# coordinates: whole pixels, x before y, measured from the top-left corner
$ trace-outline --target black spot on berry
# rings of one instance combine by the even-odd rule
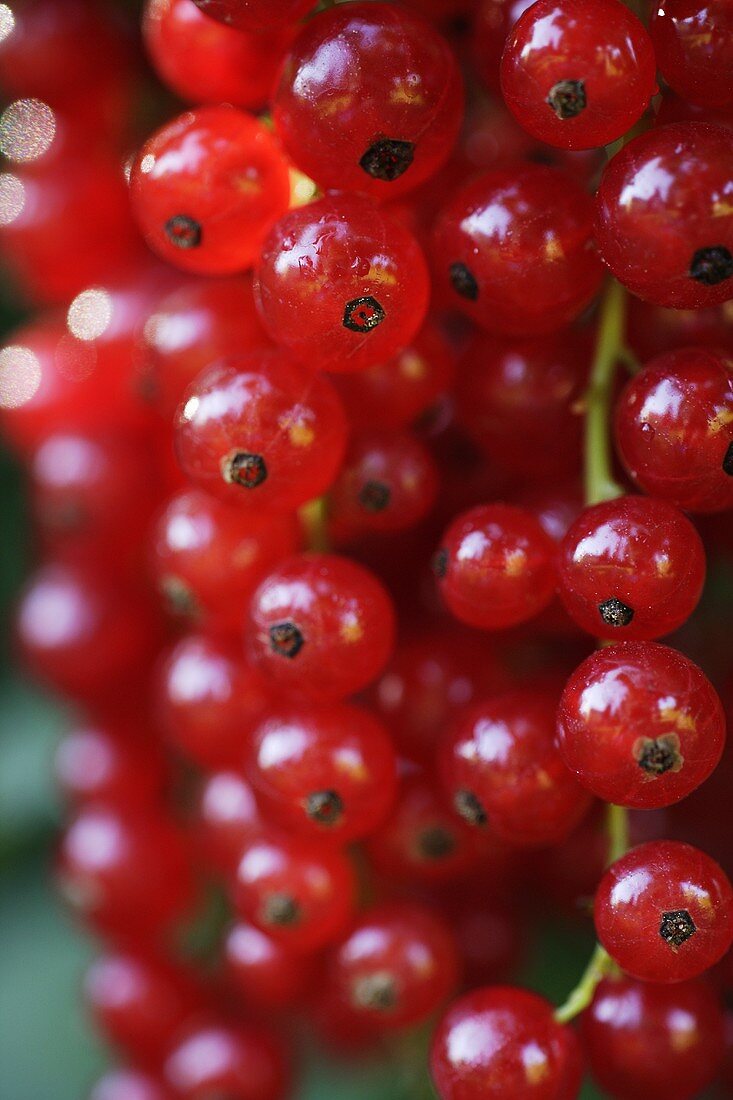
[[[293,926],[299,922],[301,915],[301,910],[297,901],[288,894],[275,893],[269,896],[264,902],[262,914],[263,922],[267,925],[286,926]]]
[[[202,238],[202,228],[199,222],[190,216],[181,214],[170,218],[165,224],[164,229],[169,242],[177,248],[185,250],[196,248],[200,246]]]
[[[371,177],[388,182],[392,182],[404,174],[413,162],[415,146],[412,142],[387,138],[381,138],[371,144],[359,161],[360,167]]]
[[[362,508],[368,512],[373,513],[378,513],[386,509],[389,505],[391,497],[391,490],[385,483],[374,480],[368,480],[364,484],[358,494],[358,501]]]
[[[676,772],[680,771],[684,762],[680,749],[679,737],[674,733],[663,735],[656,739],[644,737],[638,738],[634,745],[633,750],[634,757],[641,768],[652,778],[660,776],[669,771]]]
[[[269,628],[270,645],[272,650],[280,656],[290,659],[295,658],[305,643],[305,639],[299,628],[293,623],[289,621],[275,624]]]
[[[341,819],[344,809],[343,802],[337,792],[329,789],[310,793],[305,800],[305,807],[308,817],[319,824],[326,826],[334,825]]]
[[[722,463],[722,468],[725,473],[730,476],[733,476],[733,441],[728,447]]]
[[[440,549],[432,557],[431,565],[434,575],[440,580],[444,579],[447,573],[448,559],[448,552],[444,549]]]
[[[159,582],[159,588],[169,612],[175,615],[190,618],[199,618],[201,610],[193,592],[187,584],[177,576],[168,575],[161,578]]]
[[[372,296],[365,296],[349,301],[346,305],[342,323],[347,329],[359,333],[367,333],[377,327],[386,317],[385,311],[378,301]]]
[[[450,830],[441,825],[435,825],[422,831],[417,838],[417,849],[421,857],[427,860],[438,860],[446,858],[456,850],[456,838]]]
[[[697,281],[708,286],[714,286],[733,276],[733,255],[729,249],[724,246],[712,246],[698,250],[694,253],[690,266],[690,276]]]
[[[351,999],[355,1007],[371,1009],[384,1012],[392,1009],[397,1005],[398,995],[394,977],[388,971],[380,971],[372,974],[365,975],[353,982]]]
[[[237,451],[233,451],[221,461],[221,470],[223,478],[227,483],[236,484],[245,489],[255,489],[267,479],[268,471],[264,458],[260,455]]]
[[[461,297],[471,301],[477,301],[479,294],[479,289],[478,284],[474,276],[466,265],[460,262],[453,262],[449,268],[449,276],[452,287]]]
[[[487,823],[488,819],[485,809],[476,795],[469,791],[465,790],[458,790],[454,797],[454,807],[457,813],[468,823],[477,827],[485,827]]]
[[[630,624],[634,616],[634,610],[616,597],[612,597],[597,606],[603,622],[608,626],[613,627],[623,627]]]
[[[697,930],[691,915],[687,910],[678,910],[663,913],[659,933],[662,939],[675,949],[685,943]]]
[[[563,80],[558,82],[551,88],[546,101],[560,120],[567,120],[578,116],[587,107],[587,100],[584,83],[580,80]]]

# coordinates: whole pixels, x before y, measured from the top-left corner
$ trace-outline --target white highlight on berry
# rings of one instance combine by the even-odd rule
[[[0,5],[0,42],[4,41],[11,33],[15,26],[15,18],[10,6],[4,3]]]
[[[0,177],[0,225],[10,225],[23,211],[25,204],[25,189],[23,183],[18,177],[8,173],[2,173]]]
[[[0,407],[8,409],[21,407],[33,398],[40,385],[41,379],[41,367],[36,355],[27,347],[11,345],[0,350]]]
[[[56,122],[53,110],[45,103],[37,99],[22,99],[12,103],[5,109],[0,117],[0,151],[11,160],[22,163],[36,160],[49,150],[56,133]]]
[[[111,296],[107,291],[101,288],[91,288],[82,292],[72,301],[67,313],[67,326],[72,335],[83,341],[92,341],[100,337],[108,328],[112,319],[113,309]]]

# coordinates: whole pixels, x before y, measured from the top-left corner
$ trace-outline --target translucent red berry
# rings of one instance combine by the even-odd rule
[[[68,731],[60,741],[56,751],[54,764],[55,778],[65,798],[72,804],[98,802],[115,803],[123,806],[151,802],[161,797],[164,786],[165,772],[163,755],[151,737],[119,720],[113,721],[81,724]]]
[[[248,923],[238,922],[228,931],[224,945],[225,973],[231,988],[244,998],[245,1004],[256,1004],[268,1009],[282,1009],[289,1006],[296,1007],[307,995],[316,973],[315,961],[312,956],[294,953],[284,945]]]
[[[632,849],[609,867],[599,884],[594,905],[594,919],[599,940],[614,960],[630,977],[661,983],[677,982],[696,977],[723,957],[733,941],[733,891],[726,875],[716,862],[697,848],[676,841],[651,841]]]
[[[658,66],[667,83],[684,99],[705,107],[719,107],[733,104],[733,8],[728,0],[670,0],[653,5],[650,32],[656,53]]]
[[[275,9],[269,0],[193,0],[201,10],[213,19],[230,26],[244,30],[261,31],[276,27],[282,27],[293,24],[315,6],[312,0],[279,0]]]
[[[170,1051],[165,1062],[164,1074],[177,1100],[205,1100],[218,1094],[232,1100],[284,1100],[289,1082],[289,1066],[284,1052],[276,1038],[262,1027],[249,1023],[229,1024],[215,1019],[202,1022],[185,1034]]]
[[[155,1078],[141,1071],[133,1070],[111,1070],[96,1081],[89,1095],[89,1100],[172,1100],[170,1093],[165,1090],[162,1083]]]
[[[253,790],[239,770],[213,772],[206,777],[198,796],[195,827],[197,832],[198,849],[205,861],[227,880],[232,879],[247,845],[260,836],[263,829]]]

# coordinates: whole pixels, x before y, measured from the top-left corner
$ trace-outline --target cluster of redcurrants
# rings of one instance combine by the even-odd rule
[[[96,1084],[92,1100],[279,1100],[292,1076],[283,1040],[312,1030],[342,1051],[370,1050],[389,1034],[428,1021],[458,991],[432,1036],[431,1072],[440,1100],[573,1100],[586,1064],[611,1097],[685,1100],[724,1071],[724,1016],[715,982],[701,979],[733,942],[733,892],[723,866],[679,837],[700,839],[731,869],[725,759],[702,799],[686,798],[714,772],[724,750],[725,718],[716,690],[696,662],[655,640],[681,628],[699,603],[709,554],[722,570],[733,555],[733,342],[724,304],[733,298],[733,3],[673,0],[638,15],[618,0],[428,0],[317,4],[308,0],[147,0],[141,21],[145,48],[163,84],[195,107],[166,122],[129,157],[139,116],[172,111],[159,92],[134,109],[144,80],[129,29],[94,0],[14,0],[0,5],[0,81],[15,99],[0,117],[0,246],[6,266],[38,311],[0,350],[0,428],[26,464],[35,534],[44,559],[19,602],[17,637],[28,666],[80,708],[81,718],[59,747],[56,772],[74,813],[61,841],[57,877],[64,896],[105,947],[84,985],[97,1026],[131,1065]],[[499,983],[517,971],[530,914],[591,909],[600,946],[585,982],[559,1011],[539,995]],[[724,683],[730,639],[716,615],[689,637]],[[611,404],[626,490],[615,483],[603,419]],[[604,166],[602,147],[639,130]],[[725,961],[714,980],[733,992],[733,969]],[[601,803],[611,803],[611,865]],[[617,280],[595,308],[606,268]],[[614,369],[624,363],[633,377],[615,388]],[[580,490],[584,422],[586,495]]]

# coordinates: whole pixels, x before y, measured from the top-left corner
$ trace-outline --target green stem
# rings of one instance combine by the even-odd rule
[[[613,972],[615,965],[606,951],[601,945],[597,944],[586,968],[579,982],[562,1005],[556,1009],[554,1015],[557,1022],[564,1024],[569,1022],[586,1009],[592,1000],[596,989],[601,980],[609,974]]]
[[[304,531],[307,548],[313,552],[324,553],[330,551],[330,544],[328,532],[328,513],[326,496],[322,496],[313,500],[301,507],[299,514]]]
[[[602,302],[597,342],[588,388],[585,398],[585,496],[588,506],[621,495],[622,490],[612,477],[612,457],[609,418],[615,370],[623,344],[625,316],[625,290],[613,279],[609,284]]]
[[[606,808],[606,831],[608,839],[607,864],[615,863],[629,848],[629,821],[627,809],[613,804],[608,804]]]

